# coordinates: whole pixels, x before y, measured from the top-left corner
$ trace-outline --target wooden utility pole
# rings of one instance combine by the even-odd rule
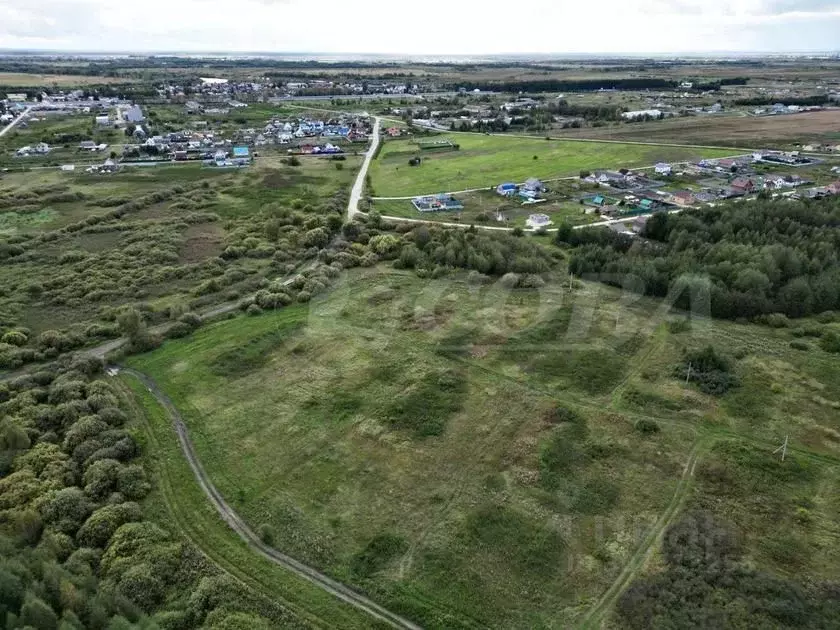
[[[788,444],[788,436],[786,435],[783,445],[776,449],[773,453],[774,454],[778,454],[781,450],[781,461],[784,461],[786,456],[786,452]]]
[[[686,385],[688,385],[690,380],[692,366],[690,362],[689,362],[687,370],[686,383]]]

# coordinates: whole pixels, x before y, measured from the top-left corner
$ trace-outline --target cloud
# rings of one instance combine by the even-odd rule
[[[840,1],[836,0],[767,0],[764,5],[764,14],[771,15],[781,15],[793,13],[816,14],[840,14]]]
[[[512,9],[496,0],[479,11],[467,0],[427,0],[412,6],[410,20],[403,22],[392,3],[385,0],[357,0],[350,6],[341,0],[235,0],[146,0],[140,5],[114,0],[1,0],[0,5],[0,48],[38,48],[81,51],[346,52],[352,53],[439,54],[630,52],[656,52],[832,49],[838,47],[836,18],[840,17],[840,0],[637,0],[636,4],[620,0],[599,0],[596,14],[588,4],[533,0],[528,5],[528,20],[521,15],[515,19],[528,28],[511,28],[511,20],[498,17]]]

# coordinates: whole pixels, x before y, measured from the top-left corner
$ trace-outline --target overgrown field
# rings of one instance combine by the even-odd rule
[[[704,476],[689,496],[680,482],[689,454],[700,439],[714,445],[709,467],[728,449],[749,449],[746,470],[781,472],[804,460],[819,480],[838,460],[840,365],[818,347],[806,354],[791,347],[792,333],[729,323],[682,320],[656,303],[594,284],[509,291],[499,284],[470,284],[462,276],[423,281],[406,272],[377,270],[352,271],[337,289],[308,305],[220,323],[129,362],[155,379],[182,410],[208,474],[241,514],[275,546],[352,584],[428,627],[568,627],[584,620],[598,598],[610,587],[672,501],[717,502]],[[750,485],[736,485],[729,491],[743,517],[737,524],[751,558],[770,573],[787,570],[777,557],[761,551],[766,545],[784,547],[789,532],[772,526],[778,515],[752,496]],[[810,502],[812,540],[829,544],[834,534],[831,508],[839,499],[833,486],[818,484],[820,496]],[[837,568],[814,548],[799,558],[801,572],[837,580]],[[787,434],[791,445],[785,464],[771,453]],[[623,602],[615,624],[632,624],[632,610]],[[694,361],[696,376],[685,383],[685,361]]]
[[[406,196],[458,191],[475,188],[493,188],[506,181],[520,183],[531,177],[546,179],[577,175],[582,170],[648,166],[661,161],[681,161],[724,156],[732,153],[724,150],[625,144],[572,142],[499,136],[484,136],[476,134],[453,134],[430,138],[434,140],[448,139],[461,146],[459,150],[422,150],[410,139],[386,141],[378,158],[371,165],[372,196]],[[423,158],[420,166],[410,167],[407,161],[416,156]]]
[[[121,334],[116,318],[123,307],[136,307],[149,324],[242,297],[312,260],[341,226],[346,196],[357,163],[348,159],[346,168],[337,171],[331,162],[311,159],[298,167],[261,162],[253,168],[238,170],[211,169],[192,165],[123,170],[111,175],[68,174],[59,172],[9,173],[0,182],[0,332],[20,332],[25,338],[0,343],[0,367],[8,368]]]
[[[760,117],[737,115],[679,118],[648,123],[626,124],[611,127],[564,130],[561,135],[567,137],[579,137],[617,141],[668,142],[703,144],[753,148],[776,147],[782,148],[798,143],[822,143],[837,144],[840,140],[840,110],[833,109],[792,115]]]

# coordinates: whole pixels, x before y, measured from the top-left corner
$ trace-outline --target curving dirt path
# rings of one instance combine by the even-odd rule
[[[648,559],[660,540],[664,532],[679,514],[682,506],[690,488],[697,462],[702,450],[709,444],[701,438],[694,445],[690,453],[678,485],[670,502],[653,527],[630,558],[614,582],[594,605],[580,624],[582,629],[594,629],[601,628],[605,618],[612,610],[617,600],[644,567]]]
[[[262,542],[259,538],[225,500],[213,484],[204,470],[191,442],[187,428],[175,405],[149,376],[132,368],[118,367],[119,370],[140,380],[167,412],[171,419],[179,440],[181,448],[200,486],[222,518],[252,549],[270,561],[286,569],[305,579],[350,605],[395,628],[411,630],[421,630],[420,626],[388,610],[361,594],[287,555],[276,550]]]

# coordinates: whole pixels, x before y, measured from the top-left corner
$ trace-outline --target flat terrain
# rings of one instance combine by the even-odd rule
[[[687,327],[668,326],[658,302],[624,298],[612,289],[584,283],[571,294],[558,287],[509,293],[497,287],[472,288],[460,279],[422,281],[407,273],[374,270],[350,272],[347,281],[318,303],[216,324],[129,363],[157,381],[184,414],[200,458],[215,484],[253,528],[269,528],[277,547],[349,583],[428,627],[567,627],[580,622],[633,558],[662,515],[681,503],[692,483],[679,481],[684,472],[699,443],[742,445],[753,453],[753,465],[772,470],[805,462],[816,472],[837,463],[839,444],[840,365],[816,347],[807,353],[790,348],[790,332],[700,320]],[[706,396],[673,375],[685,348],[702,347],[710,342],[737,354],[741,386],[722,398]],[[772,528],[773,517],[748,500],[750,488],[739,486],[732,500],[741,500],[739,524],[755,561],[770,571],[784,570],[783,563],[760,549],[788,533]],[[832,541],[835,487],[818,483],[821,500],[811,502],[810,541]],[[801,559],[803,569],[836,579],[837,566],[822,558],[818,546]],[[792,446],[784,465],[770,453],[789,434]],[[692,502],[713,500],[704,480],[689,497]],[[638,429],[641,421],[656,424],[656,433]]]
[[[52,87],[67,88],[96,85],[133,82],[137,79],[130,78],[81,75],[48,74],[0,72],[0,86],[31,87]]]
[[[598,128],[590,128],[557,132],[561,136],[623,141],[677,142],[691,144],[707,144],[738,147],[770,148],[783,147],[798,143],[829,143],[840,144],[840,109],[827,110],[779,116],[702,116]]]
[[[547,180],[553,178],[578,175],[581,170],[648,166],[661,161],[682,161],[725,156],[733,152],[723,150],[608,143],[589,143],[471,134],[452,134],[432,137],[435,141],[447,139],[460,145],[460,150],[420,150],[413,140],[405,139],[385,142],[378,158],[372,163],[370,173],[374,196],[404,196],[456,191],[473,188],[490,188],[507,181],[520,183],[531,177]],[[423,158],[421,166],[411,167],[407,161],[416,156]]]
[[[372,207],[384,216],[404,217],[428,221],[457,222],[468,224],[509,227],[526,227],[526,220],[530,214],[539,213],[548,215],[555,225],[565,221],[575,226],[599,220],[600,216],[584,213],[584,206],[571,198],[549,194],[546,203],[522,205],[521,201],[504,198],[494,192],[486,191],[479,191],[455,196],[464,204],[464,209],[459,212],[448,211],[442,212],[419,212],[409,200],[375,200]]]

